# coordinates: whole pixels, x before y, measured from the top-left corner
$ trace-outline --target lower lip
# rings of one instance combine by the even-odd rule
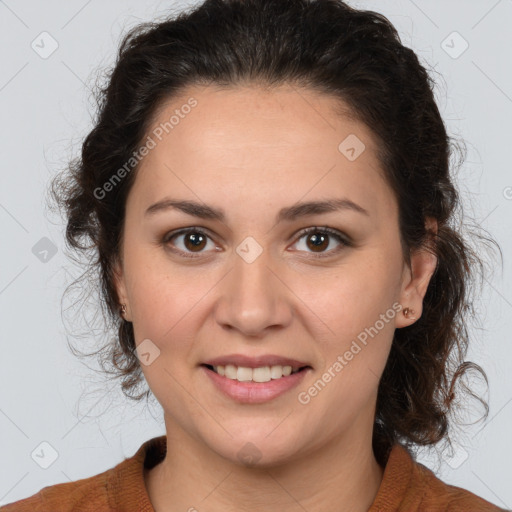
[[[262,383],[250,382],[241,382],[222,376],[205,366],[201,366],[202,369],[208,376],[217,388],[227,396],[239,403],[249,403],[253,404],[264,403],[280,396],[298,385],[303,379],[310,368],[305,369],[290,375]]]

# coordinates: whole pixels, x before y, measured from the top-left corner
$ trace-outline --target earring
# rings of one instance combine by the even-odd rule
[[[405,317],[409,318],[409,314],[411,313],[412,315],[414,312],[414,310],[413,310],[408,307],[407,307],[403,309],[403,313]],[[410,317],[411,319],[415,319],[415,317]]]
[[[121,304],[121,309],[120,313],[123,318],[126,313],[126,304],[122,303],[124,304]]]

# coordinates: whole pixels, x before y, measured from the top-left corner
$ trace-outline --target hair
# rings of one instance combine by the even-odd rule
[[[377,12],[354,9],[340,0],[207,0],[175,16],[134,26],[123,38],[112,71],[96,92],[97,114],[94,125],[83,142],[80,156],[72,160],[52,184],[52,196],[67,217],[66,240],[69,250],[88,257],[88,270],[83,274],[95,287],[100,279],[101,310],[118,336],[97,351],[103,370],[121,379],[123,393],[134,401],[149,396],[151,390],[136,394],[144,380],[135,348],[133,325],[119,317],[119,303],[114,282],[114,266],[120,259],[126,199],[136,175],[138,164],[100,198],[97,192],[138,151],[159,108],[189,86],[234,87],[255,84],[270,87],[289,84],[326,94],[349,106],[349,114],[369,127],[378,142],[378,158],[385,176],[398,200],[399,227],[404,259],[410,265],[410,252],[422,247],[436,254],[437,266],[424,296],[422,316],[410,326],[395,330],[389,357],[379,383],[372,443],[377,460],[384,465],[393,444],[430,446],[448,437],[449,413],[453,410],[461,377],[474,369],[489,383],[481,367],[465,360],[469,340],[467,319],[474,314],[471,292],[478,276],[484,277],[484,262],[465,238],[462,221],[458,227],[455,222],[462,205],[450,174],[452,156],[458,147],[448,135],[434,98],[434,82],[413,51],[402,45],[398,32],[387,18]],[[428,216],[437,220],[438,233],[427,230],[425,223]],[[477,397],[484,407],[488,416],[488,403]],[[481,239],[496,244],[492,239],[478,235]]]

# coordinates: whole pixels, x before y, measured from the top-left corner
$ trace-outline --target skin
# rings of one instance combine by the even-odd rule
[[[378,491],[383,473],[374,456],[371,443],[378,384],[390,350],[394,330],[411,324],[421,316],[423,299],[437,259],[426,251],[413,252],[411,269],[403,262],[398,229],[398,208],[394,194],[384,179],[376,153],[376,140],[370,129],[356,120],[335,113],[335,99],[319,93],[289,86],[268,90],[254,85],[227,89],[193,86],[161,107],[153,126],[165,121],[192,96],[199,104],[143,158],[127,200],[121,260],[117,267],[116,285],[120,302],[127,305],[126,320],[133,322],[136,345],[149,338],[161,352],[149,366],[141,365],[151,391],[163,407],[169,456],[144,474],[149,496],[157,512],[185,510],[232,511],[368,511]],[[312,368],[299,386],[264,404],[239,404],[221,394],[199,366],[205,360],[235,352],[248,355],[277,354],[307,362]],[[297,400],[347,350],[358,335],[392,309],[393,302],[414,310],[413,318],[397,313],[308,404]],[[313,215],[275,224],[278,210],[302,201],[347,197],[370,212],[368,217],[349,209]],[[170,197],[181,200],[193,200],[225,210],[226,222],[200,219],[171,208],[149,216],[144,213],[151,204]],[[316,226],[335,228],[354,242],[346,247],[330,235],[319,250],[300,230]],[[197,250],[185,234],[163,243],[165,234],[186,227],[201,228],[209,236]],[[249,265],[235,250],[249,235],[256,240],[264,252]],[[365,143],[365,150],[352,162],[337,147],[351,133]],[[254,443],[262,457],[252,465],[244,465],[236,454],[249,442]],[[428,218],[427,226],[435,232],[436,222]],[[194,257],[189,258],[172,251],[172,247]]]

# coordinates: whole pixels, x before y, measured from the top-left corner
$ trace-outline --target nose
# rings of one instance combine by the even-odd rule
[[[253,261],[247,260],[240,256],[235,251],[232,269],[219,285],[218,292],[219,294],[215,310],[216,322],[225,329],[231,330],[235,329],[245,336],[261,338],[271,329],[285,328],[291,323],[293,312],[292,293],[286,283],[286,279],[272,263],[266,249]]]

